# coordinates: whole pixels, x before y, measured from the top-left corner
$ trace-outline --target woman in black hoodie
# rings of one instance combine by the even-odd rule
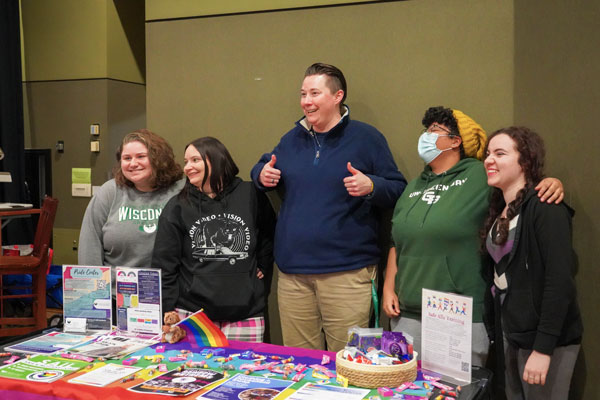
[[[485,228],[486,238],[485,245],[494,262],[493,277],[496,342],[500,354],[504,354],[507,399],[567,399],[571,377],[580,347],[583,328],[576,297],[574,274],[575,270],[571,223],[573,212],[566,204],[546,204],[538,201],[534,188],[543,176],[544,148],[542,140],[535,132],[523,127],[512,127],[496,131],[489,137],[485,162],[488,184],[493,187],[490,203],[490,209]]]
[[[211,137],[205,137],[194,140],[186,146],[184,172],[187,178],[181,193],[170,200],[161,214],[152,259],[152,266],[162,270],[163,312],[176,310],[184,317],[202,308],[229,339],[262,342],[264,333],[264,313],[273,270],[273,243],[275,216],[272,207],[264,194],[256,190],[252,183],[242,181],[237,175],[239,171],[229,152],[219,140]]]

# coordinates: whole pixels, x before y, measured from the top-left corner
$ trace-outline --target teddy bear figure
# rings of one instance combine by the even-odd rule
[[[162,328],[163,332],[161,342],[168,342],[172,344],[178,342],[186,336],[186,331],[179,326],[174,325],[180,321],[178,313],[174,311],[171,311],[164,314],[164,323]]]

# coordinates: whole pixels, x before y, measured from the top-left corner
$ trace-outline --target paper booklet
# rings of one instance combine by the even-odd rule
[[[169,395],[174,396],[184,396],[195,392],[224,378],[223,372],[216,371],[209,369],[191,368],[187,368],[181,371],[174,370],[132,387],[128,390],[140,393]]]
[[[157,340],[119,335],[109,335],[98,336],[94,341],[71,348],[68,352],[74,354],[78,354],[84,356],[96,358],[101,357],[107,359],[118,359],[159,342]]]
[[[85,361],[66,359],[56,356],[38,355],[34,355],[29,358],[25,358],[11,364],[0,367],[0,377],[17,379],[47,383],[52,382],[81,369],[90,364]]]
[[[103,266],[89,266],[63,265],[63,288],[64,326],[65,332],[78,332],[82,333],[101,330],[110,331],[112,322],[111,281],[111,268]]]
[[[140,269],[117,267],[116,273],[117,328],[121,333],[154,335],[161,334],[162,320],[162,314],[161,305],[162,301],[161,284],[161,271],[157,269]]]
[[[75,346],[88,342],[95,337],[92,335],[85,335],[68,333],[56,331],[12,345],[4,347],[4,351],[26,353],[49,354],[59,351],[63,351]]]
[[[84,384],[93,386],[102,387],[131,375],[142,369],[143,368],[118,364],[107,364],[94,370],[70,379],[70,383]]]

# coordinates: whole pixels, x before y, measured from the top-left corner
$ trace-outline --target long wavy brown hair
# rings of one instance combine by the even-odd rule
[[[173,149],[165,139],[145,128],[126,134],[116,152],[116,163],[113,168],[113,175],[117,185],[123,186],[134,187],[134,183],[125,178],[121,168],[121,156],[124,146],[128,143],[137,141],[146,146],[151,167],[152,167],[152,180],[154,190],[166,189],[182,178],[183,174],[182,168],[175,160]]]
[[[506,217],[501,217],[501,214],[506,205],[502,191],[497,188],[492,188],[491,193],[489,211],[485,221],[484,227],[480,234],[482,241],[482,248],[485,249],[485,242],[488,232],[497,220],[497,234],[493,238],[494,243],[501,245],[505,243],[508,237],[509,225],[510,220],[516,216],[528,190],[538,184],[544,176],[544,170],[545,148],[542,138],[535,132],[527,127],[516,126],[500,129],[494,132],[489,137],[485,149],[486,157],[488,153],[488,146],[492,138],[500,134],[504,134],[510,137],[514,142],[519,155],[518,161],[524,173],[526,182],[525,187],[518,192],[516,198],[509,204]]]

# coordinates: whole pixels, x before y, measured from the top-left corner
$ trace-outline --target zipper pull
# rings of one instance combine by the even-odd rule
[[[317,150],[316,155],[317,160],[320,156],[320,150]]]

